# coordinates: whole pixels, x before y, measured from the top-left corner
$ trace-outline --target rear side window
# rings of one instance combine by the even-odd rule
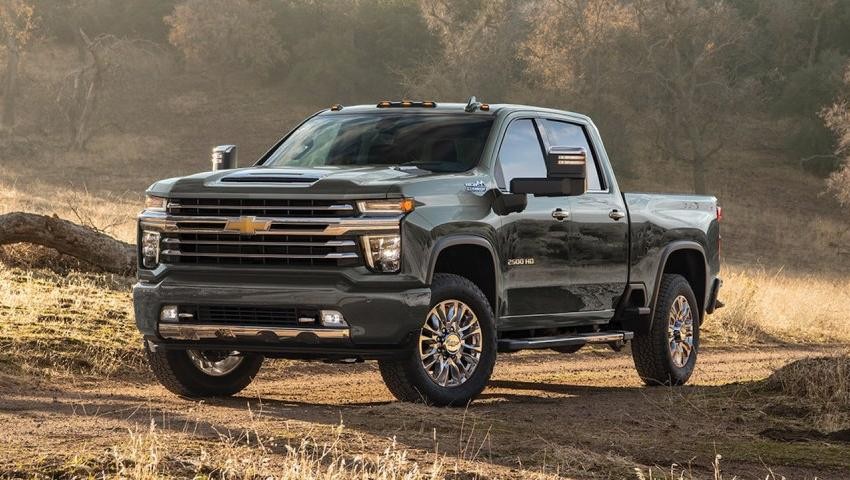
[[[568,122],[546,119],[544,123],[551,146],[570,147],[583,147],[587,153],[587,186],[588,190],[602,190],[605,188],[600,180],[600,176],[593,150],[590,146],[585,130],[582,126]]]
[[[543,152],[536,128],[532,120],[528,119],[513,120],[509,125],[499,151],[498,161],[505,183],[505,187],[510,188],[510,183],[513,178],[545,178],[547,174]]]

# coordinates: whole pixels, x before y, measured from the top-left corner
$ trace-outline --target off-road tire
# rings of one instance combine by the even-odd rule
[[[699,326],[702,315],[690,284],[683,276],[676,274],[664,274],[661,281],[650,330],[646,333],[634,335],[631,348],[636,370],[646,385],[653,386],[676,386],[685,384],[694,371],[699,349]],[[693,313],[693,350],[683,368],[676,366],[671,357],[668,341],[668,317],[674,301],[680,294],[687,299]]]
[[[465,406],[485,388],[491,376],[496,358],[496,335],[495,318],[488,299],[476,285],[466,278],[452,274],[435,274],[431,289],[431,301],[430,308],[445,300],[453,299],[462,301],[469,306],[477,317],[482,333],[482,350],[478,365],[470,377],[460,385],[452,387],[443,387],[434,382],[425,371],[420,358],[418,339],[410,344],[404,358],[383,360],[378,362],[381,375],[388,389],[398,400],[408,402],[423,402],[430,405],[441,406]]]
[[[245,354],[244,360],[234,371],[222,376],[212,376],[203,372],[196,367],[185,350],[172,350],[158,349],[152,352],[146,343],[145,348],[147,360],[154,375],[161,384],[172,393],[182,396],[192,398],[221,397],[231,396],[239,392],[249,385],[261,367],[263,360],[262,355],[250,354]]]

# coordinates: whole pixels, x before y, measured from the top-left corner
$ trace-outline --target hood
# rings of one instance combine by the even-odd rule
[[[150,194],[168,196],[217,196],[272,195],[279,198],[311,196],[341,199],[352,198],[383,198],[400,195],[405,185],[427,179],[436,179],[461,175],[453,173],[437,173],[412,167],[364,166],[360,167],[281,168],[255,167],[200,173],[188,176],[163,180],[152,185],[148,190]]]

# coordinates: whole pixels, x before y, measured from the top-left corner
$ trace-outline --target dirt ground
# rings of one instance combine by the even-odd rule
[[[557,470],[576,477],[634,478],[633,465],[656,466],[669,475],[671,464],[683,465],[695,478],[712,477],[712,461],[720,453],[724,471],[742,478],[764,478],[770,471],[788,478],[850,479],[850,442],[771,440],[766,432],[799,429],[807,426],[806,412],[793,408],[793,399],[782,400],[763,392],[755,381],[765,378],[776,368],[794,359],[839,351],[841,346],[773,346],[705,349],[701,354],[691,385],[679,388],[642,388],[627,352],[616,353],[600,348],[568,356],[544,351],[501,356],[491,386],[467,409],[442,409],[394,402],[383,385],[374,363],[343,365],[272,361],[249,388],[236,398],[201,401],[184,400],[165,391],[147,375],[141,378],[57,380],[0,376],[0,476],[21,475],[38,462],[106,448],[126,441],[128,430],[146,430],[152,421],[166,433],[190,442],[212,442],[226,434],[251,429],[296,439],[302,435],[321,435],[342,424],[359,439],[365,451],[395,439],[414,458],[436,451],[474,466],[474,473],[484,477],[521,477],[520,471],[550,472]]]

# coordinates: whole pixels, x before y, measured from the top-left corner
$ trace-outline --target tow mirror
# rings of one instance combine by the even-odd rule
[[[526,194],[512,193],[506,193],[494,188],[493,192],[494,196],[493,201],[493,211],[499,215],[507,215],[511,213],[518,213],[524,211],[527,206],[528,197]]]
[[[532,194],[536,196],[576,196],[585,193],[586,187],[586,166],[587,154],[584,148],[578,147],[562,147],[554,146],[549,149],[546,159],[547,178],[514,178],[510,185],[510,192],[520,194]]]
[[[237,168],[238,164],[237,157],[237,145],[221,145],[213,148],[211,159],[213,171]]]

